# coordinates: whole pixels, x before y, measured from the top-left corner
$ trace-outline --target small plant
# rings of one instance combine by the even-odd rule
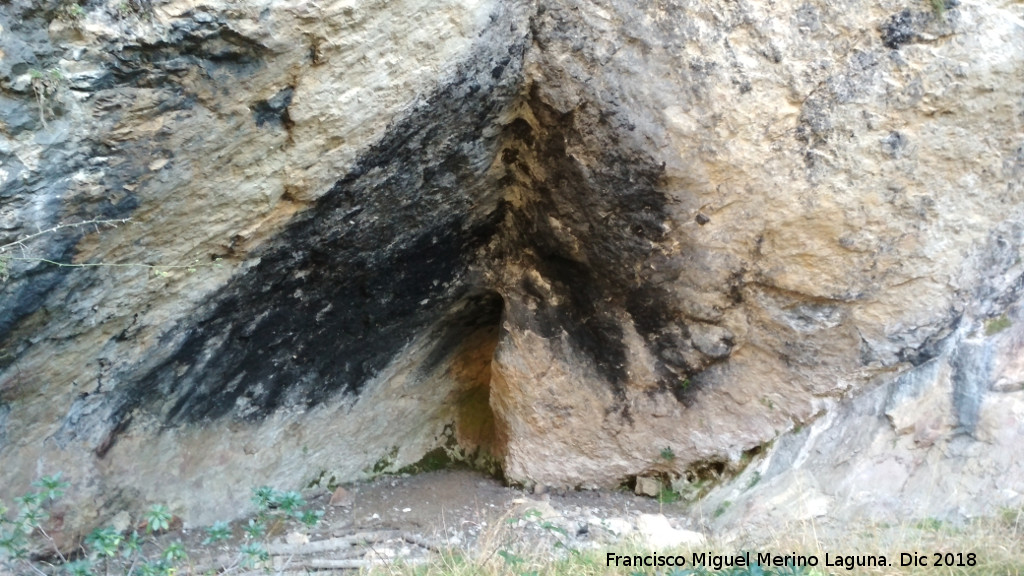
[[[298,491],[280,491],[267,486],[254,488],[251,500],[257,509],[257,518],[249,520],[248,524],[242,528],[249,540],[259,540],[277,534],[282,525],[288,521],[296,521],[309,528],[315,527],[321,520],[324,515],[323,511],[307,509],[305,500]]]
[[[232,534],[229,524],[226,522],[220,521],[222,522],[216,522],[207,529],[207,537],[202,541],[203,545],[209,545],[230,539]]]
[[[147,534],[168,531],[172,515],[167,507],[162,505],[153,505],[145,516]]]
[[[253,519],[249,519],[248,524],[243,529],[247,538],[255,540],[260,539],[266,534],[266,528],[264,524]]]
[[[986,336],[992,336],[1012,326],[1012,322],[1005,314],[995,318],[986,321],[985,326],[985,332]]]
[[[18,505],[13,517],[5,504],[0,500],[0,573],[33,574],[48,576],[56,573],[51,565],[31,559],[29,551],[37,546],[40,539],[49,545],[59,562],[59,572],[73,576],[92,576],[120,574],[127,576],[167,576],[196,574],[194,567],[190,565],[189,552],[180,540],[161,545],[157,535],[170,531],[174,516],[166,505],[153,505],[143,515],[145,529],[143,537],[136,531],[126,533],[109,526],[94,529],[81,543],[81,556],[70,562],[49,535],[45,526],[49,517],[48,506],[62,497],[69,485],[58,474],[40,479],[32,484],[37,489],[15,499]],[[254,490],[253,500],[257,505],[259,515],[244,528],[245,539],[233,561],[207,573],[230,573],[240,568],[253,569],[266,568],[268,563],[267,538],[286,522],[297,522],[309,527],[315,526],[323,517],[323,511],[303,509],[305,501],[300,493],[263,487]],[[207,529],[207,536],[201,546],[210,546],[230,540],[233,531],[227,522],[217,522]],[[267,521],[275,522],[271,528],[267,528]]]
[[[271,508],[271,504],[275,498],[276,491],[272,488],[268,486],[263,486],[254,489],[253,492],[252,501],[259,511],[269,510]]]
[[[384,474],[393,467],[397,458],[399,451],[398,445],[393,445],[386,454],[385,454],[375,462],[371,468],[364,468],[363,472],[374,476]]]
[[[1019,525],[1024,514],[1024,508],[1004,507],[999,508],[999,519],[1008,527],[1014,529]]]
[[[674,452],[671,447],[664,447],[660,452],[660,457],[667,462],[671,462],[675,460],[676,456]]]
[[[657,499],[659,503],[666,504],[674,503],[682,500],[682,495],[675,491],[670,487],[662,487],[658,494]]]
[[[713,514],[713,518],[718,518],[724,514],[731,506],[732,502],[728,500],[725,500],[715,509]]]
[[[116,5],[116,9],[118,16],[123,19],[131,16],[136,13],[136,9],[131,2],[127,0],[123,0]]]
[[[151,14],[151,0],[122,0],[115,6],[116,14],[120,19],[126,19],[133,16],[140,18],[148,18]]]
[[[40,69],[32,68],[29,72],[31,87],[36,96],[40,117],[40,121],[45,128],[47,126],[46,115],[49,100],[57,93],[63,81],[63,75],[59,69],[53,68],[44,71]]]
[[[537,509],[531,508],[506,518],[503,523],[507,528],[500,531],[501,541],[492,552],[504,560],[505,567],[509,572],[518,576],[536,576],[537,572],[528,568],[536,564],[532,545],[528,545],[522,539],[521,533],[518,529],[533,529],[541,531],[550,542],[551,549],[567,552],[570,557],[580,557],[580,552],[571,544],[569,532],[563,527],[548,519]]]
[[[83,559],[68,563],[64,565],[64,570],[71,576],[93,576],[92,567],[92,562]]]
[[[186,560],[188,556],[183,544],[179,541],[171,544],[166,547],[161,555],[162,559],[169,563],[173,564],[182,562]]]
[[[322,520],[324,513],[322,510],[304,510],[298,518],[301,523],[310,528],[314,527]]]
[[[506,550],[498,550],[497,553],[509,566],[516,566],[523,563],[525,560],[521,557],[517,555]]]
[[[299,508],[305,505],[305,501],[301,494],[295,491],[288,491],[290,492],[278,493],[276,498],[272,503],[283,512],[289,516],[294,515],[299,512]]]
[[[18,503],[17,514],[13,518],[7,517],[10,511],[4,503],[0,500],[0,567],[5,567],[16,573],[15,566],[28,567],[34,572],[40,572],[29,559],[29,550],[32,537],[38,534],[50,545],[63,564],[68,562],[45,529],[44,524],[50,516],[46,508],[61,497],[69,484],[61,480],[60,473],[40,478],[32,485],[42,490],[28,492],[14,500]]]
[[[106,557],[113,557],[118,555],[124,538],[113,527],[97,528],[85,538],[85,544],[92,552],[95,556]]]
[[[269,558],[269,554],[265,548],[261,543],[253,542],[245,543],[241,548],[241,553],[242,557],[241,564],[243,568],[258,568],[267,562]]]
[[[62,5],[57,16],[77,26],[84,18],[86,14],[85,9],[76,2],[69,2]]]
[[[43,490],[39,493],[42,498],[51,502],[55,501],[61,498],[66,490],[71,484],[61,480],[62,473],[58,472],[56,475],[42,477],[32,485]]]

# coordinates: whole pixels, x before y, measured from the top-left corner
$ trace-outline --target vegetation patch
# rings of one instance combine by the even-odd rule
[[[442,445],[428,452],[417,462],[399,469],[396,474],[416,474],[441,470],[462,469],[470,469],[477,470],[495,478],[502,479],[503,475],[500,459],[492,455],[487,445],[480,444],[474,449],[468,450],[459,444],[454,429],[454,425],[450,424],[444,428],[442,435],[444,441]]]
[[[985,323],[985,332],[986,336],[992,336],[1012,326],[1012,322],[1005,314],[996,318],[990,319]]]
[[[0,500],[0,573],[39,575],[66,574],[73,576],[123,575],[128,576],[175,576],[209,574],[225,574],[241,570],[270,570],[269,540],[298,525],[310,529],[321,521],[325,512],[307,507],[304,497],[297,491],[282,491],[266,486],[254,489],[252,499],[258,513],[242,527],[243,535],[232,553],[224,555],[225,544],[234,538],[233,526],[224,520],[207,527],[200,548],[207,548],[205,556],[218,559],[201,566],[192,560],[204,551],[189,548],[179,539],[169,540],[169,536],[181,523],[166,505],[153,505],[142,515],[140,524],[122,530],[110,525],[94,529],[72,550],[59,546],[52,535],[61,520],[51,512],[70,484],[59,473],[41,478],[33,484],[34,489],[15,499],[16,508],[11,510]]]
[[[363,469],[363,472],[368,475],[377,476],[389,472],[394,465],[399,452],[399,447],[394,445],[370,467]]]
[[[338,537],[331,528],[316,530],[324,513],[309,506],[301,493],[262,486],[251,491],[257,514],[243,522],[217,522],[190,535],[169,507],[155,504],[125,527],[103,526],[76,541],[59,545],[52,536],[60,527],[60,501],[69,484],[58,474],[40,478],[30,491],[15,500],[10,510],[0,501],[0,573],[52,576],[63,573],[78,576],[188,576],[234,574],[284,574],[315,573],[319,570],[357,570],[365,576],[765,576],[823,576],[840,573],[874,576],[947,574],[953,576],[1021,575],[1024,571],[1024,556],[1013,543],[1019,541],[1019,508],[1007,508],[994,518],[958,523],[928,518],[899,525],[858,523],[845,524],[832,533],[825,527],[799,524],[778,526],[721,543],[708,533],[708,541],[695,548],[685,546],[650,549],[640,540],[626,538],[594,546],[572,519],[550,506],[527,500],[490,523],[476,541],[440,544],[403,532],[397,536],[424,549],[424,555],[411,557],[382,555],[383,531],[359,532]],[[685,558],[683,566],[638,568],[611,564],[608,559],[655,555]],[[803,561],[729,565],[724,559],[748,556],[752,558],[776,557],[817,558],[816,566]],[[324,554],[340,547],[367,550],[374,554],[332,559]],[[887,566],[851,567],[856,558],[885,558]],[[901,557],[909,551],[923,564],[898,565]],[[725,502],[713,514],[723,514],[729,503]],[[300,541],[305,534],[321,540]],[[934,562],[953,562],[937,569]]]

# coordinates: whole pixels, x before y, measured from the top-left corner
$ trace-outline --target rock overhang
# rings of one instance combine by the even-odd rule
[[[715,322],[701,321],[703,331],[695,340],[678,300],[664,285],[680,275],[680,249],[667,247],[670,229],[678,226],[666,208],[662,166],[619,133],[630,130],[628,112],[601,101],[580,102],[574,110],[560,112],[542,100],[536,78],[528,78],[522,67],[538,44],[523,35],[492,68],[492,59],[480,58],[437,91],[364,154],[354,169],[249,257],[253,264],[212,296],[195,318],[163,336],[172,352],[154,366],[124,375],[124,393],[110,396],[110,430],[120,435],[136,409],[151,413],[166,426],[198,425],[220,418],[257,421],[284,407],[313,407],[338,394],[356,396],[421,333],[443,334],[424,372],[435,370],[455,334],[472,334],[482,326],[467,318],[466,309],[480,306],[481,294],[501,294],[505,316],[500,317],[483,304],[481,315],[503,331],[532,331],[586,364],[588,377],[605,382],[621,405],[610,410],[630,419],[625,387],[633,386],[624,323],[652,360],[655,380],[639,386],[657,388],[679,401],[696,393],[691,379],[707,365],[726,359],[733,343],[729,330],[707,331]],[[285,114],[293,92],[289,90],[278,113]],[[105,454],[117,436],[111,434],[101,445]],[[476,79],[487,74],[493,84],[482,86]]]
[[[850,56],[821,22],[821,7],[781,7],[832,67],[804,66],[805,47],[755,18],[691,11],[684,25],[646,8],[580,3],[497,9],[479,42],[452,77],[404,111],[323,196],[284,185],[295,205],[280,216],[279,232],[245,241],[236,272],[179,309],[176,324],[149,335],[129,361],[98,368],[97,389],[72,399],[56,433],[44,436],[65,450],[90,449],[100,468],[127,471],[155,433],[166,464],[214,436],[223,461],[239,450],[255,462],[241,465],[298,479],[311,465],[337,468],[341,477],[362,477],[401,440],[394,467],[447,441],[442,426],[459,418],[461,397],[494,411],[493,436],[512,480],[564,486],[611,486],[640,473],[682,477],[711,461],[724,470],[742,459],[742,454],[819,415],[828,403],[873,381],[874,375],[928,362],[976,316],[995,313],[1017,298],[998,278],[1014,271],[1013,257],[1001,254],[1020,235],[988,211],[977,217],[994,225],[981,233],[955,218],[955,193],[922,193],[914,178],[942,183],[941,170],[916,152],[943,119],[915,109],[913,90],[874,101],[883,77],[898,84],[923,64],[921,40],[942,27],[960,25],[922,12],[900,19],[901,10],[858,15],[883,24],[863,48]],[[315,99],[294,69],[258,91],[248,85],[246,121],[277,144],[302,147]],[[196,59],[249,75],[274,66],[266,42],[237,39],[229,19],[201,17],[195,25],[173,27]],[[103,78],[147,90],[181,72],[166,40],[148,65],[144,59]],[[94,281],[38,268],[55,282],[14,279],[39,294],[23,317],[49,306],[46,295]],[[976,289],[955,292],[927,278],[971,266],[974,248],[987,255]],[[969,227],[955,258],[937,256],[915,240],[953,231]],[[309,447],[317,462],[291,454],[263,455],[238,429],[266,443]],[[176,94],[168,108],[212,107],[217,90]],[[314,41],[303,62],[323,74],[337,45]],[[122,208],[153,214],[153,200],[132,192]],[[877,103],[907,111],[899,122],[884,120]],[[128,326],[116,340],[128,351],[136,330]],[[198,464],[183,465],[183,478],[204,478]],[[892,23],[917,27],[892,41]],[[4,386],[6,403],[30,385]],[[295,440],[281,431],[336,437]],[[956,393],[982,395],[970,381]],[[323,414],[353,423],[324,425]],[[159,476],[155,462],[138,478]],[[670,463],[658,456],[666,447],[676,456]],[[347,444],[373,444],[372,455]],[[922,169],[907,177],[910,161]]]

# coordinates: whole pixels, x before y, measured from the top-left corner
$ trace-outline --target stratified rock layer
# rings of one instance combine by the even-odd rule
[[[887,462],[927,455],[972,482],[996,469],[1013,476],[1024,402],[1012,359],[1019,351],[1024,145],[1024,41],[1021,5],[964,2],[935,13],[929,6],[718,2],[243,2],[195,4],[184,0],[118,7],[96,2],[75,18],[59,3],[12,2],[0,10],[0,195],[0,220],[7,242],[0,322],[0,487],[25,486],[36,473],[64,469],[75,480],[80,523],[142,501],[163,500],[193,523],[211,521],[244,507],[247,485],[351,480],[400,468],[439,448],[482,461],[498,460],[510,481],[567,487],[611,487],[641,476],[660,476],[680,487],[756,470],[781,511],[792,474],[811,477],[831,499],[842,446],[814,434],[873,443],[876,468],[858,462],[844,475],[869,485]],[[851,512],[893,513],[900,489],[859,499]],[[977,510],[957,500],[910,500],[913,513]],[[985,500],[992,506],[1017,499],[1024,486],[1008,484]],[[910,467],[906,491],[929,481],[928,469]],[[898,450],[878,447],[909,434]]]

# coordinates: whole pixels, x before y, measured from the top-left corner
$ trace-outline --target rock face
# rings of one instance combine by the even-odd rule
[[[509,481],[563,487],[610,487],[643,476],[699,485],[745,471],[720,493],[736,490],[755,470],[780,499],[796,473],[816,479],[825,500],[873,481],[892,462],[937,458],[963,484],[980,486],[989,507],[1016,500],[1024,486],[1005,483],[992,495],[979,479],[1018,472],[1024,393],[1019,385],[1024,189],[1024,6],[1012,3],[923,4],[561,1],[281,1],[13,2],[0,7],[0,220],[5,239],[0,332],[0,497],[8,497],[38,474],[64,469],[75,481],[79,524],[141,502],[164,501],[191,523],[209,522],[244,508],[249,485],[346,481],[398,469],[434,450],[500,463]],[[872,514],[937,475],[936,467],[905,466],[891,494],[864,498],[848,510]],[[967,496],[912,505],[914,513],[965,512]],[[841,454],[852,441],[863,447],[855,459]]]

